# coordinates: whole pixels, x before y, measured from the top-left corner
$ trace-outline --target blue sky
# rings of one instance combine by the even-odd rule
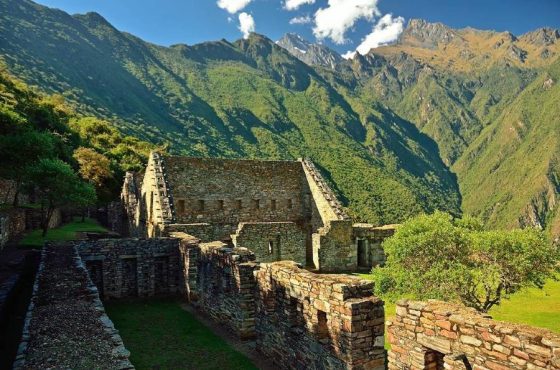
[[[254,21],[254,30],[275,40],[287,32],[295,32],[312,41],[318,39],[341,53],[355,50],[368,35],[367,46],[382,44],[394,38],[410,18],[421,18],[431,21],[439,21],[456,28],[469,26],[482,29],[507,30],[517,35],[544,26],[560,28],[560,0],[341,0],[222,0],[222,9],[218,5],[217,0],[38,0],[41,4],[61,9],[71,13],[98,12],[119,29],[136,35],[145,40],[162,45],[181,43],[191,44],[224,38],[230,40],[235,40],[243,36],[240,30],[240,13],[247,30],[251,30]],[[290,20],[297,17],[311,22],[304,24],[290,24]],[[286,10],[286,1],[291,1],[292,6],[300,4],[295,10]],[[322,19],[316,19],[317,10],[322,14]]]

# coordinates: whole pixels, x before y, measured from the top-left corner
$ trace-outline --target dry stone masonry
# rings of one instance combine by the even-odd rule
[[[144,237],[168,236],[180,232],[194,236],[204,242],[221,241],[228,243],[233,240],[235,246],[251,249],[259,261],[277,261],[289,259],[324,272],[353,271],[370,268],[383,260],[382,251],[364,246],[363,237],[359,241],[354,231],[362,229],[353,227],[352,221],[328,185],[312,162],[307,159],[284,161],[175,157],[152,153],[143,175],[130,173],[126,175],[121,198],[129,229],[125,234]],[[378,233],[376,241],[382,233]]]
[[[372,295],[373,283],[352,276],[342,275],[323,275],[315,274],[300,268],[295,262],[285,261],[262,264],[255,273],[258,289],[256,322],[257,348],[275,363],[278,368],[307,369],[385,369],[384,333],[384,314],[383,301]]]
[[[178,294],[184,285],[179,250],[179,240],[174,238],[164,238],[142,239],[132,238],[130,239],[106,239],[95,241],[82,241],[78,246],[78,250],[90,273],[91,278],[98,288],[101,296],[105,299],[110,299],[132,297],[145,297]]]
[[[547,330],[496,321],[464,306],[437,301],[422,302],[402,300],[397,303],[396,317],[386,325],[391,345],[389,356],[389,370],[453,369],[462,370],[496,370],[521,369],[544,370],[560,369],[560,336]]]

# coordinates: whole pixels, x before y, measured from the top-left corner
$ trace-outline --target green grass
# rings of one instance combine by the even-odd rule
[[[544,328],[560,333],[560,282],[556,281],[549,281],[542,290],[535,288],[527,289],[517,293],[509,299],[503,301],[501,305],[493,308],[490,312],[493,318],[498,320],[531,325]]]
[[[46,241],[62,241],[76,239],[76,232],[104,232],[108,230],[100,225],[95,219],[86,218],[84,222],[82,222],[80,217],[76,217],[73,221],[57,228],[50,229],[45,237],[42,236],[42,230],[34,230],[24,236],[20,243],[20,247],[33,248],[41,248]]]
[[[234,349],[200,322],[191,314],[182,309],[179,302],[174,300],[151,300],[142,302],[110,302],[105,305],[108,314],[120,333],[127,349],[131,351],[131,361],[138,369],[256,369],[249,359]]]

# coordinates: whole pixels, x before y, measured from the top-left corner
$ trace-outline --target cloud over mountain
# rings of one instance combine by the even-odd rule
[[[248,14],[248,13],[243,12],[239,14],[239,29],[243,34],[243,38],[246,39],[248,38],[250,33],[255,31],[255,23],[253,18],[252,15]]]
[[[365,37],[355,51],[350,51],[343,55],[344,58],[349,59],[354,57],[357,52],[363,55],[368,53],[373,48],[396,41],[403,30],[405,19],[402,17],[393,18],[392,14],[387,14],[381,18],[374,27],[371,33]]]
[[[319,39],[330,38],[334,43],[341,44],[346,41],[345,35],[348,29],[352,28],[359,19],[363,18],[371,21],[375,16],[379,16],[380,13],[377,7],[378,0],[329,0],[327,8],[320,8],[315,14],[315,26],[313,30],[314,35]]]
[[[286,0],[284,6],[285,9],[288,10],[296,10],[301,6],[305,4],[314,4],[315,2],[315,0]]]
[[[293,17],[295,18],[290,19],[289,24],[293,25],[294,24],[308,24],[312,22],[313,21],[311,17],[307,15],[308,16]]]

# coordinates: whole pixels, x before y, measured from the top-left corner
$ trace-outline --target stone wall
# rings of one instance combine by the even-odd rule
[[[292,222],[249,222],[245,223],[240,223],[236,232],[232,237],[232,241],[235,246],[249,249],[255,254],[256,258],[259,262],[269,262],[285,260],[291,260],[304,265],[306,264],[306,235],[300,226]]]
[[[488,369],[492,370],[525,369],[543,370],[548,369],[560,369],[560,336],[547,330],[534,328],[528,326],[501,322],[490,318],[464,306],[437,301],[421,302],[402,300],[397,303],[396,316],[393,320],[388,322],[387,327],[391,348],[389,355],[389,370],[436,369]]]
[[[142,236],[155,237],[164,235],[163,228],[168,224],[173,223],[174,219],[174,212],[173,199],[170,192],[169,177],[165,168],[163,156],[152,151],[148,163],[142,182],[139,199],[140,205],[137,207],[136,216],[138,224],[138,229],[144,232]]]
[[[296,161],[273,161],[175,157],[164,157],[165,169],[173,196],[175,222],[187,224],[203,222],[222,225],[227,229],[228,224],[235,229],[240,222],[259,221],[285,221],[300,222],[306,218],[307,206],[304,202],[305,185],[301,164]],[[225,233],[217,238],[229,237],[229,233]]]
[[[312,234],[313,254],[314,265],[320,272],[335,272],[356,271],[357,267],[357,250],[352,235],[352,224],[350,220],[334,220],[329,222],[328,226],[323,227],[316,233]]]
[[[87,267],[92,279],[99,289],[102,298],[109,299],[132,297],[148,297],[158,295],[179,294],[184,284],[184,279],[179,250],[179,240],[172,238],[163,238],[141,239],[133,238],[129,239],[104,239],[96,241],[83,241],[78,246],[79,252]]]
[[[29,208],[25,208],[25,215],[26,229],[28,230],[41,229],[41,213],[39,209]],[[54,210],[48,225],[48,229],[59,227],[63,222],[63,215],[61,209],[58,208]]]
[[[132,236],[133,237],[140,237],[145,236],[146,231],[145,230],[146,225],[145,212],[143,213],[141,209],[141,189],[142,185],[140,179],[143,176],[130,172],[126,172],[121,193],[121,197],[120,201],[126,222],[123,223],[123,234]]]
[[[258,291],[256,323],[257,349],[273,361],[278,368],[295,369],[385,369],[384,333],[384,314],[383,301],[372,295],[373,283],[352,276],[336,275],[317,275],[302,269],[294,262],[284,261],[260,265],[260,269],[255,273]]]
[[[33,289],[33,293],[26,317],[21,342],[13,368],[17,370],[24,369],[84,369],[89,368],[112,369],[135,369],[128,359],[130,353],[126,349],[120,336],[106,313],[100,300],[97,288],[92,282],[73,244],[65,243],[62,244],[48,244],[43,248],[40,264]]]
[[[18,208],[12,208],[7,210],[0,212],[0,250],[10,241],[23,233],[26,229],[26,213],[24,209]]]
[[[16,194],[16,182],[12,180],[0,179],[0,204],[13,204],[14,198]],[[18,204],[24,204],[29,203],[30,199],[29,195],[21,192],[18,195]]]
[[[363,268],[367,270],[380,265],[384,265],[386,260],[386,256],[382,247],[382,242],[386,239],[394,235],[397,225],[393,225],[375,226],[371,224],[357,223],[352,226],[357,254],[357,263],[358,269]]]
[[[221,242],[213,242],[211,243],[201,243],[198,247],[199,251],[190,254],[194,257],[198,257],[196,269],[196,288],[191,285],[191,291],[196,289],[196,293],[190,295],[191,301],[214,320],[228,327],[241,338],[252,338],[255,333],[255,282],[253,271],[257,265],[254,261],[255,257],[253,253],[244,248],[232,248]],[[194,276],[193,269],[187,274],[191,280]]]
[[[190,235],[195,237],[199,239],[203,242],[209,242],[224,239],[229,239],[229,234],[235,233],[235,229],[232,228],[224,229],[223,225],[218,225],[207,223],[197,223],[193,224],[172,224],[166,225],[163,232],[167,235],[178,232]],[[220,238],[226,234],[228,234],[227,238]]]

